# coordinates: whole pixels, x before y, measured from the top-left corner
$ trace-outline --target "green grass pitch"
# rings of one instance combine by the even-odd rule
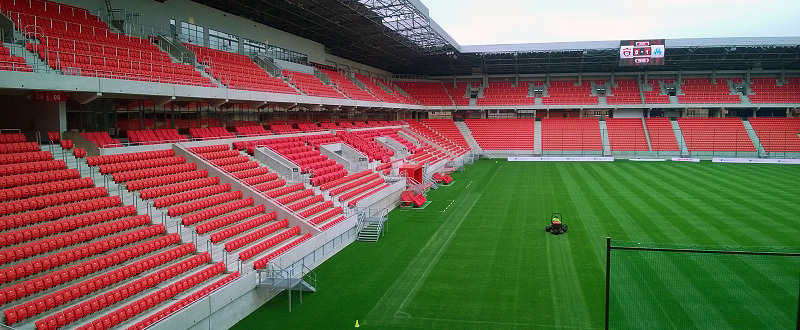
[[[771,165],[617,161],[605,163],[531,163],[482,160],[468,167],[464,173],[454,173],[455,185],[429,192],[431,203],[425,210],[396,210],[389,214],[389,232],[376,243],[355,242],[317,268],[317,293],[305,294],[302,305],[295,300],[293,312],[287,310],[287,294],[283,293],[238,323],[234,329],[353,329],[357,319],[362,329],[601,329],[604,323],[605,239],[608,235],[617,240],[705,246],[762,246],[800,248],[800,165]],[[760,306],[779,306],[773,315],[788,319],[774,324],[793,324],[797,305],[786,306],[786,296],[796,297],[798,265],[797,258],[779,269],[777,275],[791,283],[760,295],[754,300]],[[693,304],[667,287],[655,288],[637,306],[637,310],[652,311],[655,321],[669,319],[658,315],[664,304]],[[751,279],[737,273],[742,267],[731,267],[720,274],[731,283],[704,288],[726,299],[740,293],[737,288]],[[715,328],[740,328],[750,314],[724,315],[731,311],[713,306],[708,318],[718,318]],[[561,212],[570,232],[559,237],[546,234],[544,230],[551,212]],[[709,277],[701,261],[675,262],[688,270],[677,270],[678,278]],[[640,262],[631,278],[658,279],[665,270],[650,262]],[[617,314],[621,327],[636,327]],[[666,281],[649,281],[667,286]]]

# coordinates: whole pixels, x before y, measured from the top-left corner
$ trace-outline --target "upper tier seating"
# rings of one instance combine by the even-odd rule
[[[647,127],[648,134],[653,152],[654,151],[680,151],[680,147],[678,144],[676,136],[669,118],[661,117],[651,117],[644,120]]]
[[[449,119],[424,119],[420,121],[432,130],[443,136],[462,148],[469,150],[470,148],[468,143],[458,128],[453,120]]]
[[[406,95],[402,92],[392,83],[382,79],[378,78],[373,78],[376,82],[381,84],[389,89],[389,92],[395,96],[401,103],[408,104],[420,104],[420,102]]]
[[[531,119],[466,119],[466,123],[475,139],[482,149],[487,150],[510,150],[515,149],[534,150],[534,130],[535,120]]]
[[[342,99],[347,99],[347,97],[330,85],[326,85],[318,78],[310,74],[284,69],[283,70],[283,75],[289,77],[290,83],[297,87],[304,93],[310,96],[324,97]]]
[[[466,94],[467,92],[468,83],[464,82],[458,82],[454,87],[452,83],[445,83],[444,86],[446,90],[456,106],[468,106],[470,102],[470,97]],[[478,86],[480,83],[475,83],[472,85]]]
[[[350,98],[356,100],[371,101],[376,102],[381,101],[373,95],[359,87],[340,72],[321,68],[320,70],[326,74],[331,80],[331,81],[337,88],[340,91]]]
[[[377,97],[380,101],[390,103],[403,103],[400,99],[386,91],[376,83],[369,77],[362,74],[356,73],[355,76],[358,80],[362,82],[370,93]]]
[[[608,118],[606,122],[611,150],[614,151],[650,151],[644,131],[643,122],[641,118]]]
[[[320,125],[321,128],[325,130],[336,130],[342,128],[337,123],[327,122],[321,122]]]
[[[575,85],[577,81],[551,81],[547,89],[547,94],[550,95],[542,98],[543,105],[571,105],[575,104],[584,105],[595,105],[599,103],[598,98],[591,95],[591,83],[585,82],[581,85]]]
[[[681,87],[682,95],[678,95],[679,103],[733,103],[737,104],[742,102],[739,95],[731,95],[731,89],[728,83],[727,79],[720,78],[716,79],[716,83],[712,83],[711,79],[707,78],[684,78]]]
[[[800,152],[800,118],[759,117],[750,117],[749,121],[756,133],[764,149],[767,153]]]
[[[26,44],[27,49],[38,53],[41,59],[51,67],[67,74],[96,77],[212,87],[216,87],[208,78],[204,77],[191,66],[173,62],[169,55],[159,49],[148,40],[114,33],[96,16],[83,9],[41,0],[19,1],[5,0],[2,9],[10,12],[16,27],[39,42]]]
[[[236,134],[242,136],[259,136],[272,135],[272,132],[266,130],[263,126],[257,125],[253,126],[235,126]]]
[[[660,81],[655,79],[651,79],[647,81],[652,88],[652,90],[648,91],[644,91],[645,98],[645,102],[649,104],[670,104],[670,99],[668,95],[663,95],[661,89],[661,84],[663,83],[670,84],[674,83],[674,80],[664,80]]]
[[[512,86],[512,82],[489,82],[488,86],[483,91],[483,97],[477,99],[477,105],[481,106],[504,105],[531,105],[535,104],[535,97],[528,97],[529,91],[529,84],[526,82],[519,82],[517,86]]]
[[[235,138],[236,136],[235,134],[230,132],[224,127],[210,127],[208,128],[196,128],[190,129],[190,133],[194,139],[209,140],[213,139],[230,138]]]
[[[198,62],[207,65],[206,72],[210,74],[218,81],[232,89],[299,95],[300,93],[289,85],[281,78],[270,76],[265,70],[254,63],[248,56],[190,44],[183,44],[196,53]]]
[[[701,151],[756,152],[755,148],[740,118],[712,118],[690,117],[677,118],[683,137],[690,152]]]
[[[15,71],[32,72],[33,70],[31,66],[27,64],[23,57],[15,56],[10,54],[10,49],[4,45],[0,44],[0,70],[5,71]]]
[[[155,130],[130,130],[126,132],[129,142],[134,143],[138,143],[143,145],[178,142],[184,142],[189,141],[187,137],[178,133],[176,129],[157,129]]]
[[[779,86],[777,84],[777,79],[773,78],[752,78],[751,91],[749,98],[752,103],[800,103],[800,78],[795,77],[793,78],[787,78],[787,82]]]
[[[101,132],[90,132],[80,133],[80,135],[96,145],[101,148],[109,148],[118,147],[122,146],[120,141],[117,139],[112,139],[108,133],[108,132],[103,131]]]
[[[602,141],[598,118],[544,118],[542,121],[542,150],[578,150],[597,151],[602,150]]]
[[[411,95],[423,105],[438,106],[452,106],[453,102],[441,82],[396,82],[397,85]]]
[[[632,79],[619,79],[615,81],[617,86],[615,87],[611,87],[611,95],[606,97],[607,104],[612,105],[641,104],[642,102],[639,86],[637,81]]]
[[[277,134],[285,134],[300,133],[300,130],[297,129],[292,127],[292,125],[286,124],[270,124],[270,129]]]
[[[309,132],[324,131],[324,129],[317,125],[313,123],[298,123],[297,125],[299,130],[305,132]]]

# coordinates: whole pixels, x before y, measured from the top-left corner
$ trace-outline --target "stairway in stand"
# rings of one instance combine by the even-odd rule
[[[365,227],[358,233],[357,240],[362,241],[377,242],[379,238],[381,229],[381,225],[378,223],[370,223],[365,225]]]
[[[358,227],[358,235],[356,239],[358,241],[377,242],[381,235],[385,234],[385,223],[388,218],[388,214],[385,209],[373,214],[371,211],[366,211],[359,216]]]

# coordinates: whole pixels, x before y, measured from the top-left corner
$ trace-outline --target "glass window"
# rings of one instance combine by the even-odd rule
[[[239,37],[228,33],[217,31],[209,28],[209,47],[215,49],[232,52],[239,52]]]
[[[268,52],[267,51],[267,46],[265,43],[251,40],[245,38],[243,41],[243,46],[245,54],[262,53]]]
[[[204,46],[204,29],[203,27],[185,22],[181,22],[181,32],[182,36],[181,41],[183,41],[196,45]]]

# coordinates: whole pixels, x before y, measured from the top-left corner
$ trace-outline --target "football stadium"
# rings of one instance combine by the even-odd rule
[[[158,329],[746,329],[800,329],[800,37],[794,5],[773,16],[793,17],[778,35],[736,36],[739,27],[759,32],[759,3],[746,3],[752,19],[728,27],[711,18],[699,37],[669,37],[683,22],[665,22],[662,35],[616,36],[608,25],[586,22],[567,28],[546,25],[558,17],[536,16],[533,29],[512,22],[529,11],[527,2],[483,2],[486,18],[501,9],[510,16],[505,20],[459,17],[490,42],[462,45],[463,27],[445,28],[433,19],[450,11],[426,7],[433,0],[0,0],[0,329]],[[541,42],[506,42],[507,35],[488,32],[504,24]],[[548,34],[561,30],[592,32],[587,39]],[[454,12],[475,1],[446,1]],[[567,11],[583,18],[587,9],[577,5]]]

